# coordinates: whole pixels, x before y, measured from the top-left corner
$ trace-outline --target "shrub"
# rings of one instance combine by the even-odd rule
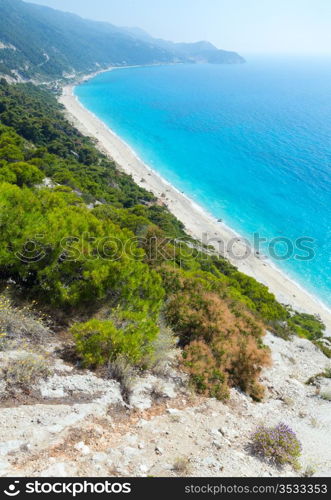
[[[35,166],[25,162],[16,162],[9,165],[5,167],[8,174],[8,179],[11,179],[11,182],[16,184],[19,186],[27,185],[25,186],[32,186],[40,183],[44,179],[44,174]]]
[[[178,339],[170,328],[165,326],[163,323],[160,326],[159,332],[153,343],[151,354],[144,359],[144,362],[148,368],[157,376],[164,377],[171,375],[173,368],[173,363],[178,360],[178,354],[177,345]]]
[[[243,296],[249,299],[251,309],[258,311],[262,318],[268,321],[281,320],[286,319],[288,314],[286,309],[281,304],[277,302],[274,295],[270,292],[266,286],[258,282],[253,278],[236,270],[231,272],[229,277],[232,287],[240,291]]]
[[[299,458],[301,454],[302,448],[301,444],[293,430],[284,423],[280,423],[274,427],[270,427],[260,426],[254,433],[252,437],[252,449],[255,454],[267,459],[276,464],[281,466],[287,464],[292,465],[295,469],[299,469]]]
[[[317,471],[315,466],[311,464],[308,464],[303,472],[302,476],[305,477],[313,477],[316,473]]]
[[[185,371],[189,374],[197,392],[212,397],[222,400],[227,398],[229,394],[229,387],[238,387],[248,394],[258,402],[264,397],[264,388],[258,381],[262,368],[268,364],[270,360],[268,350],[259,348],[254,337],[235,336],[225,341],[217,338],[213,339],[211,345],[207,345],[204,341],[194,341],[185,347],[183,354],[183,362]]]
[[[198,392],[218,398],[223,400],[228,394],[227,386],[237,386],[249,394],[256,400],[261,400],[264,393],[263,387],[258,383],[258,378],[263,368],[270,363],[269,351],[263,347],[261,339],[264,333],[262,325],[244,308],[235,307],[215,293],[207,292],[202,289],[196,288],[191,293],[187,292],[175,294],[169,300],[166,311],[166,317],[184,345],[184,367],[189,374]]]
[[[312,340],[317,340],[323,337],[325,329],[326,328],[319,317],[312,315],[304,313],[300,313],[296,312],[288,321],[289,328],[293,330],[298,336]]]
[[[263,399],[265,391],[263,386],[257,381],[264,367],[270,365],[270,352],[268,348],[261,346],[255,337],[240,333],[227,340],[225,343],[221,342],[216,353],[217,359],[222,352],[225,351],[225,364],[227,372],[229,375],[229,381],[231,386],[238,387],[251,396],[254,400],[259,401]]]
[[[40,379],[46,378],[51,374],[46,360],[40,356],[29,354],[12,361],[3,369],[3,377],[9,389],[17,387],[28,389]]]
[[[127,230],[121,230],[109,221],[101,221],[91,214],[75,194],[42,189],[36,192],[29,189],[2,183],[0,187],[0,207],[2,216],[0,222],[0,274],[5,278],[13,278],[23,287],[57,306],[64,305],[70,306],[95,303],[97,301],[110,300],[115,306],[119,303],[129,309],[144,310],[156,315],[159,311],[163,296],[160,277],[146,265],[142,261],[144,254],[132,240],[132,234]],[[27,246],[27,242],[32,243],[32,252]]]
[[[153,348],[153,344],[158,332],[158,328],[154,321],[142,313],[134,313],[125,311],[117,314],[116,318],[112,320],[101,320],[93,319],[85,323],[76,324],[72,326],[71,331],[75,339],[77,352],[82,356],[85,366],[103,366],[110,361],[113,362],[120,356],[125,357],[128,362],[138,365],[142,363],[145,356],[151,353]]]
[[[228,376],[222,368],[217,362],[211,349],[204,341],[194,341],[185,347],[183,354],[184,368],[190,376],[192,382],[197,392],[201,394],[223,400],[229,397],[228,380]]]
[[[181,343],[185,345],[191,341],[197,339],[202,339],[209,343],[217,335],[227,339],[230,336],[241,332],[247,335],[251,335],[257,338],[262,337],[263,333],[263,326],[249,313],[243,309],[233,309],[230,303],[220,297],[218,294],[200,289],[176,294],[170,297],[166,310],[166,318],[170,324],[179,335]]]
[[[190,471],[190,461],[188,457],[178,457],[175,461],[173,465],[173,471],[174,471],[179,475],[186,476],[184,475],[189,475]]]
[[[33,343],[39,343],[46,342],[50,338],[51,332],[44,317],[39,317],[28,307],[19,308],[12,305],[9,299],[5,295],[0,295],[0,348],[4,348],[7,346],[11,346],[16,343],[26,340]]]
[[[284,340],[288,341],[292,339],[294,334],[293,329],[288,325],[287,321],[271,321],[273,322],[269,322],[268,326],[270,330],[271,330],[273,334],[283,339]]]
[[[324,355],[330,359],[331,357],[331,344],[329,340],[327,345],[321,341],[315,340],[317,341],[313,341],[313,344],[321,350]]]
[[[316,385],[316,384],[320,378],[331,378],[331,368],[327,368],[323,371],[325,372],[321,372],[309,378],[305,383],[307,385]]]
[[[109,361],[108,365],[107,365],[105,374],[106,378],[113,379],[119,382],[123,399],[129,404],[133,386],[136,376],[136,372],[124,356],[119,356],[113,361]]]

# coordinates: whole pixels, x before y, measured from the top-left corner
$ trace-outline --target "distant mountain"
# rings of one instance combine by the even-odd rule
[[[160,39],[156,39],[152,37],[147,33],[139,28],[133,27],[135,28],[122,28],[142,40],[153,42],[156,45],[163,48],[181,58],[184,58],[191,62],[199,63],[232,64],[245,63],[245,59],[236,53],[236,52],[221,50],[216,47],[208,41],[201,41],[193,43],[177,43]]]
[[[240,63],[245,61],[235,52],[222,51],[207,42],[200,42],[193,44],[175,43],[153,38],[138,28],[121,28],[108,23],[86,20],[76,15],[59,11],[46,7],[17,0],[0,0],[0,73],[10,76],[15,79],[41,79],[46,80],[72,77],[78,73],[87,73],[114,65],[116,66],[182,62]]]

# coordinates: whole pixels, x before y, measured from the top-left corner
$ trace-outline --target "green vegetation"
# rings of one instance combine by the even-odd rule
[[[34,295],[41,296],[56,306],[65,305],[82,305],[92,301],[108,299],[114,306],[118,304],[134,306],[149,312],[157,310],[162,297],[161,280],[143,261],[143,251],[130,242],[130,253],[123,250],[130,240],[131,234],[126,230],[121,230],[110,222],[102,222],[92,215],[75,194],[45,189],[33,190],[22,188],[3,182],[0,186],[1,228],[0,268],[3,278],[11,278]]]
[[[306,382],[307,385],[316,385],[316,384],[320,378],[326,378],[330,379],[331,377],[331,368],[326,368],[324,372],[321,372],[309,378]]]
[[[320,319],[312,315],[302,313],[300,314],[297,313],[292,315],[288,322],[289,327],[299,336],[308,339],[312,341],[316,341],[322,338],[324,334],[325,330],[325,326]]]
[[[222,399],[227,397],[230,387],[237,386],[259,401],[263,396],[263,388],[259,383],[259,376],[263,367],[269,363],[269,352],[263,344],[263,337],[266,327],[284,337],[296,334],[319,343],[325,327],[318,318],[292,311],[279,304],[266,287],[240,272],[225,259],[204,252],[200,244],[187,236],[181,223],[147,191],[138,187],[131,177],[119,172],[113,162],[97,151],[91,140],[81,135],[64,117],[61,107],[49,91],[29,84],[10,86],[2,79],[0,87],[0,284],[3,288],[11,281],[14,295],[36,300],[56,318],[59,314],[76,342],[76,349],[85,366],[133,366],[142,369],[150,364],[157,346],[160,324],[169,337],[169,327],[183,349],[182,363],[198,392]],[[7,333],[15,315],[7,308],[0,321]],[[159,351],[153,358],[160,359]]]
[[[85,365],[94,367],[106,365],[109,361],[114,362],[115,360],[124,356],[126,360],[135,365],[143,364],[144,358],[152,352],[153,343],[158,333],[158,328],[154,319],[146,317],[145,313],[120,312],[116,311],[116,318],[113,320],[106,320],[102,321],[94,319],[82,324],[76,324],[70,329],[76,341],[77,349],[78,353],[82,355]]]
[[[327,345],[321,341],[313,341],[314,345],[320,349],[326,357],[331,358],[331,344],[329,340]]]
[[[70,74],[75,71],[85,73],[94,71],[112,65],[120,65],[149,64],[157,62],[173,62],[174,55],[166,50],[151,43],[136,38],[120,29],[110,24],[88,21],[77,16],[41,6],[23,2],[19,0],[0,0],[0,25],[1,41],[8,47],[1,50],[2,72],[15,76],[14,70],[19,72],[22,77],[50,79],[62,78],[64,74]]]
[[[0,49],[0,73],[16,79],[18,74],[23,78],[34,78],[51,81],[71,76],[76,73],[86,73],[113,66],[182,62],[239,63],[245,60],[234,52],[219,50],[210,43],[205,42],[177,44],[153,38],[139,30],[117,27],[107,23],[86,20],[74,15],[19,0],[0,0],[0,32],[2,45]]]

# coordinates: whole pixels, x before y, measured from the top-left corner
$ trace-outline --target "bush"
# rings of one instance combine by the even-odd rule
[[[20,343],[24,340],[34,343],[44,343],[48,341],[52,333],[48,327],[44,317],[38,317],[29,307],[20,308],[14,307],[8,298],[3,295],[0,295],[0,348],[4,349],[7,346],[11,347],[17,343]]]
[[[119,356],[113,361],[109,361],[108,365],[107,365],[105,374],[106,378],[113,379],[119,382],[123,399],[129,404],[133,386],[136,377],[136,373],[134,369],[128,362],[126,356]]]
[[[305,383],[307,385],[314,385],[318,384],[320,378],[331,378],[331,368],[327,368],[323,371],[325,372],[321,372],[309,378]]]
[[[189,374],[197,392],[212,397],[222,400],[227,398],[229,394],[229,387],[238,387],[251,396],[254,400],[259,401],[263,399],[264,393],[264,387],[257,381],[263,367],[270,363],[269,350],[259,348],[254,337],[235,336],[226,341],[215,338],[209,347],[204,341],[194,341],[185,347],[183,354],[183,362],[185,371]]]
[[[300,337],[306,338],[312,341],[316,341],[322,338],[326,327],[318,316],[302,313],[295,313],[288,321],[289,328]]]
[[[183,354],[184,366],[186,371],[190,376],[192,382],[197,392],[206,396],[214,397],[220,400],[226,399],[229,395],[228,380],[228,376],[216,361],[215,357],[210,347],[204,341],[194,341],[185,347]]]
[[[142,313],[134,313],[125,311],[120,313],[112,320],[101,320],[93,319],[85,323],[76,324],[72,326],[71,331],[75,339],[77,352],[81,355],[85,366],[90,366],[94,367],[106,365],[109,362],[113,362],[119,357],[123,357],[132,364],[136,365],[143,364],[144,357],[150,354],[153,349],[153,344],[158,332],[158,328],[153,319],[150,319]]]
[[[327,345],[321,341],[316,341],[318,340],[314,341],[313,340],[313,344],[321,350],[324,355],[330,359],[331,357],[331,347],[330,349],[331,344],[329,340]]]
[[[20,387],[18,388],[28,389],[40,379],[46,379],[51,373],[45,359],[40,356],[29,354],[12,361],[3,369],[2,375],[9,389]]]
[[[228,392],[227,387],[237,386],[257,400],[261,400],[264,393],[263,387],[258,383],[258,378],[263,368],[270,363],[269,351],[264,347],[261,340],[264,333],[262,325],[245,309],[234,307],[215,293],[207,292],[202,289],[195,289],[193,293],[186,292],[175,294],[169,300],[166,311],[166,317],[184,345],[184,367],[189,374],[198,392],[221,399],[227,398]]]
[[[161,278],[142,261],[144,254],[132,239],[133,234],[126,230],[121,230],[109,221],[101,221],[94,217],[82,203],[81,199],[72,193],[61,192],[44,189],[35,192],[27,188],[23,188],[3,183],[0,187],[0,207],[2,216],[0,222],[0,273],[2,277],[15,279],[25,290],[29,290],[45,300],[57,306],[63,305],[72,306],[90,304],[107,299],[128,308],[148,311],[152,314],[158,314],[163,296]],[[31,248],[27,246],[28,242],[32,243]]]
[[[279,337],[286,341],[290,341],[295,333],[292,328],[288,325],[287,321],[271,321],[273,322],[269,322],[268,326],[270,330],[274,335]]]
[[[44,175],[37,167],[26,162],[16,162],[3,167],[6,171],[7,179],[3,174],[2,176],[3,180],[7,180],[20,186],[26,185],[27,186],[32,186],[41,183],[44,177]],[[1,168],[0,173],[1,174]]]
[[[292,465],[295,469],[299,469],[299,458],[301,454],[302,448],[301,444],[293,430],[284,423],[281,423],[274,427],[269,427],[261,426],[255,431],[252,437],[252,448],[253,452],[260,456],[269,460],[278,465],[283,465],[288,464]]]
[[[177,358],[178,352],[176,346],[178,340],[171,329],[161,324],[159,332],[153,344],[153,351],[151,355],[146,358],[146,362],[148,366],[148,368],[152,370],[155,375],[167,377],[172,370],[172,361]]]

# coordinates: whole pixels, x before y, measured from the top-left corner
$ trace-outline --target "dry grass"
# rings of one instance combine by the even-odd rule
[[[170,328],[161,325],[159,333],[155,341],[153,347],[154,348],[152,357],[148,364],[155,375],[161,376],[167,376],[170,368],[169,367],[170,364],[176,356],[176,346],[178,339]]]
[[[25,354],[20,358],[10,361],[2,370],[2,376],[4,380],[10,388],[18,387],[25,388],[30,388],[31,385],[35,384],[38,380],[47,378],[51,373],[46,360],[41,356],[29,354]]]
[[[51,337],[52,332],[47,325],[47,321],[45,317],[32,311],[30,307],[16,308],[6,296],[0,294],[0,350],[10,349],[19,346],[21,347],[23,341],[35,344],[47,343]]]
[[[128,362],[124,357],[119,356],[116,360],[108,363],[106,370],[104,374],[107,378],[116,380],[120,384],[122,397],[125,402],[129,403],[131,395],[133,390],[133,386],[136,378],[136,372],[132,366]]]
[[[190,473],[190,467],[191,469],[190,461],[188,457],[178,457],[175,461],[173,465],[173,471],[177,473],[178,475],[183,476],[188,476]]]

